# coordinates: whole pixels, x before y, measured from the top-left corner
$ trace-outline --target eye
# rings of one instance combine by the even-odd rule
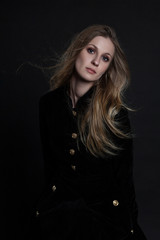
[[[104,56],[102,57],[103,61],[108,62],[110,60],[108,56]]]
[[[91,48],[87,48],[87,52],[91,54],[92,54],[96,51],[95,50]]]

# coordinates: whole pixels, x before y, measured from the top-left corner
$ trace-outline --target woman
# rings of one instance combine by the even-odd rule
[[[51,90],[42,96],[40,100],[40,128],[43,148],[46,183],[46,190],[42,197],[38,202],[36,209],[36,220],[38,225],[42,231],[40,234],[43,239],[52,239],[56,240],[71,239],[77,240],[82,239],[108,240],[133,239],[139,240],[146,239],[143,233],[137,223],[137,205],[135,199],[135,194],[132,171],[133,160],[132,153],[132,139],[130,125],[128,117],[128,109],[123,101],[123,93],[129,81],[129,71],[125,56],[119,44],[114,30],[108,26],[104,25],[94,25],[85,29],[78,34],[64,54],[57,65],[54,74],[51,78]]]

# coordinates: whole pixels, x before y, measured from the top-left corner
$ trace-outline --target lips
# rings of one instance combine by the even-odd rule
[[[96,72],[94,69],[86,67],[87,72],[92,73],[90,74],[95,74]]]

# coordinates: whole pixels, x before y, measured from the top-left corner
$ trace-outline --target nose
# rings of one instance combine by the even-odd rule
[[[99,61],[97,57],[93,59],[92,62],[93,65],[98,67],[99,65]]]

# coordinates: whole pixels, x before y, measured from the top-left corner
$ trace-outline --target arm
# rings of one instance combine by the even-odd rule
[[[133,139],[131,138],[129,139],[117,139],[117,144],[123,149],[119,151],[119,155],[115,158],[114,165],[115,178],[117,182],[118,186],[122,193],[126,202],[126,204],[128,208],[130,216],[130,220],[132,228],[134,229],[135,224],[137,223],[138,211],[136,200],[134,184],[133,177]],[[127,110],[123,109],[122,109],[118,115],[117,120],[120,124],[120,128],[125,132],[130,132],[131,130],[130,123]]]
[[[120,153],[115,162],[115,177],[121,191],[124,196],[125,201],[128,207],[128,208],[130,215],[130,222],[134,235],[134,239],[139,240],[147,240],[141,228],[139,227],[138,222],[138,209],[136,201],[136,197],[134,185],[133,174],[133,139],[131,138],[129,139],[124,139],[118,140],[119,142],[119,147],[120,145],[123,149]],[[123,108],[118,117],[118,121],[122,122],[121,123],[121,126],[124,131],[129,132],[131,131],[130,123],[127,110],[124,109]]]
[[[51,123],[50,114],[49,103],[45,96],[42,96],[39,102],[39,117],[40,133],[42,148],[42,149],[44,164],[45,183],[48,184],[49,184],[52,178],[53,180],[56,176],[56,165],[55,158],[53,150],[54,146],[54,142],[52,137],[51,136],[51,130],[50,121]]]

